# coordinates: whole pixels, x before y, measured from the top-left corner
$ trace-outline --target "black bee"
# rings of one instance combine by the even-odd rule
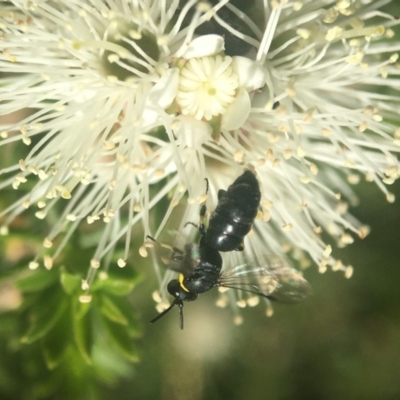
[[[218,191],[218,203],[216,208],[210,217],[207,230],[204,226],[204,219],[206,212],[206,205],[202,206],[200,212],[200,221],[199,230],[201,235],[205,237],[207,244],[219,251],[225,252],[236,250],[242,251],[244,247],[243,242],[244,238],[250,230],[257,214],[260,203],[261,195],[258,182],[253,172],[249,170],[247,170],[231,184],[226,191],[222,189]]]
[[[199,244],[189,243],[185,245],[185,251],[164,244],[160,245],[172,251],[168,268],[179,272],[178,279],[173,279],[168,283],[167,290],[175,298],[170,307],[149,322],[154,323],[177,305],[180,310],[180,326],[183,330],[183,301],[195,301],[199,295],[215,287],[233,288],[261,296],[273,301],[288,303],[294,303],[304,300],[310,292],[310,287],[301,274],[276,257],[264,259],[258,267],[244,264],[222,272],[223,261],[219,251],[243,250],[243,239],[250,230],[258,211],[261,195],[258,182],[252,171],[247,170],[225,190],[219,190],[217,207],[210,217],[207,230],[204,224],[206,205],[202,206],[200,212],[200,223],[198,227],[200,234]],[[150,240],[157,242],[152,237],[148,236]]]
[[[195,301],[199,295],[215,287],[223,287],[237,289],[264,297],[270,300],[285,303],[296,303],[305,299],[309,294],[311,290],[309,285],[300,272],[288,266],[284,261],[274,257],[264,259],[261,265],[255,267],[248,264],[240,265],[222,272],[222,258],[218,251],[207,243],[204,236],[201,236],[199,245],[191,243],[187,244],[184,252],[172,247],[171,264],[177,263],[175,268],[170,264],[170,268],[179,271],[178,279],[173,279],[168,283],[167,290],[175,298],[170,306],[151,321],[152,324],[170,311],[175,305],[179,306],[180,314],[180,326],[182,330],[184,325],[183,316],[183,301]]]

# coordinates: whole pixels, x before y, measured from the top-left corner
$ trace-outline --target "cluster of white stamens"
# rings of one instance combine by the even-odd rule
[[[188,60],[180,71],[179,86],[176,100],[181,108],[182,115],[190,115],[199,120],[204,119],[208,121],[213,117],[224,113],[228,105],[233,102],[239,83],[237,75],[231,65],[232,61],[231,57],[223,57],[219,55],[209,57],[195,58]]]

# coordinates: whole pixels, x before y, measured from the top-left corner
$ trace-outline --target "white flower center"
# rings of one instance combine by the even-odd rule
[[[232,61],[231,57],[223,57],[218,55],[199,58],[194,58],[187,61],[180,73],[180,77],[178,91],[176,99],[181,109],[182,114],[187,115],[191,115],[198,120],[205,119],[210,121],[213,117],[224,113],[228,105],[234,101],[236,92],[239,85],[238,77],[232,66]]]

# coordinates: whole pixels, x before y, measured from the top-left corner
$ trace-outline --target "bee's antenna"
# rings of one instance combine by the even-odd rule
[[[180,306],[179,307],[180,313],[180,326],[182,330],[184,325],[183,320],[183,303],[181,300],[175,299],[171,305],[166,309],[150,321],[150,323],[153,323],[157,321],[166,314],[176,305]]]
[[[179,307],[180,315],[180,327],[183,331],[184,327],[184,323],[183,312],[183,303],[184,302],[181,301],[177,302],[177,303]]]

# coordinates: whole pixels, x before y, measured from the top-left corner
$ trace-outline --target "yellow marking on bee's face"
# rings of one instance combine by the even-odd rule
[[[184,277],[184,275],[183,274],[179,274],[178,279],[180,285],[182,289],[186,291],[187,292],[189,292],[189,290],[185,287],[183,283]]]

